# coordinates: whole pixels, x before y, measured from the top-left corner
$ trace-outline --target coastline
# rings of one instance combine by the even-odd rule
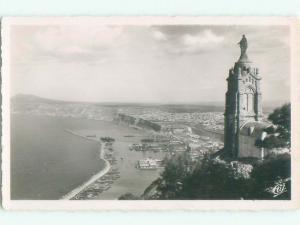
[[[88,180],[78,187],[74,189],[68,193],[66,195],[62,196],[61,200],[70,200],[74,197],[81,192],[90,185],[92,184],[103,176],[108,173],[111,167],[111,166],[108,160],[106,160],[104,156],[105,154],[105,148],[103,143],[100,143],[101,146],[99,152],[99,158],[105,162],[105,167],[96,174],[94,175]],[[89,140],[95,141],[99,142],[97,140],[90,138],[88,138],[73,131],[68,129],[65,130],[65,131],[73,135]]]
[[[129,143],[135,143],[141,139],[134,136],[133,140],[129,140],[126,138],[122,141],[116,141],[114,144],[114,157],[110,156],[112,153],[105,143],[100,141],[99,137],[104,137],[105,135],[112,136],[114,134],[105,132],[101,133],[94,132],[97,136],[88,136],[91,132],[78,132],[75,130],[69,129],[65,129],[65,131],[73,135],[84,139],[101,143],[101,148],[98,156],[105,161],[105,168],[102,168],[98,173],[94,175],[87,181],[76,187],[61,198],[61,200],[80,200],[97,199],[106,200],[117,199],[121,195],[128,192],[138,195],[142,194],[147,187],[159,176],[160,170],[148,171],[137,170],[134,165],[138,159],[146,157],[144,153],[132,151],[124,151],[128,146]],[[157,158],[157,153],[148,153],[146,154],[151,157]],[[123,132],[118,138],[122,138],[124,134]],[[127,130],[125,134],[131,134]],[[132,135],[136,135],[136,131],[132,130],[135,133]]]

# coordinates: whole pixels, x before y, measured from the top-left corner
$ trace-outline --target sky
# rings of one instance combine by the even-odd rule
[[[180,103],[202,103],[215,102],[224,103],[227,84],[228,71],[240,57],[240,49],[237,44],[244,33],[248,40],[248,55],[254,66],[259,68],[262,79],[261,83],[263,102],[269,102],[284,103],[290,100],[290,64],[289,36],[290,32],[288,26],[214,26],[192,25],[138,26],[91,26],[84,24],[78,25],[48,26],[16,25],[12,26],[10,35],[11,95],[22,94],[31,94],[47,98],[63,100],[97,102]]]

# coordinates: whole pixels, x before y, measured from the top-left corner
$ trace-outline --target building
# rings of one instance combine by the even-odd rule
[[[234,67],[229,70],[229,75],[227,79],[228,85],[226,95],[226,101],[224,117],[225,117],[224,138],[224,147],[225,151],[229,156],[234,158],[249,157],[255,157],[257,158],[262,157],[262,150],[257,148],[255,145],[256,140],[262,137],[263,131],[266,127],[271,125],[262,121],[263,116],[262,107],[262,95],[260,87],[261,79],[258,68],[254,67],[247,55],[248,42],[244,34],[242,39],[239,43],[241,51],[241,54],[238,60],[235,64]]]

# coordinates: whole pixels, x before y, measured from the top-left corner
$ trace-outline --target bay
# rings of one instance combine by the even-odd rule
[[[43,116],[21,115],[11,115],[11,199],[20,200],[28,200],[41,199],[46,200],[57,199],[84,182],[91,176],[101,170],[104,165],[103,161],[98,157],[99,153],[99,147],[97,142],[86,140],[67,133],[64,129],[72,129],[80,127],[98,126],[96,122],[79,119],[65,118],[59,118]]]

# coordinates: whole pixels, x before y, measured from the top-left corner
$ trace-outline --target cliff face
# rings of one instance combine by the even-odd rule
[[[117,121],[126,123],[131,125],[135,124],[136,117],[135,119],[134,117],[124,114],[118,114],[116,119]]]
[[[156,131],[160,131],[161,130],[161,126],[158,124],[140,118],[136,118],[132,116],[124,114],[118,114],[117,119],[117,121],[122,122],[123,122],[129,125],[133,125],[138,127],[152,130]]]

